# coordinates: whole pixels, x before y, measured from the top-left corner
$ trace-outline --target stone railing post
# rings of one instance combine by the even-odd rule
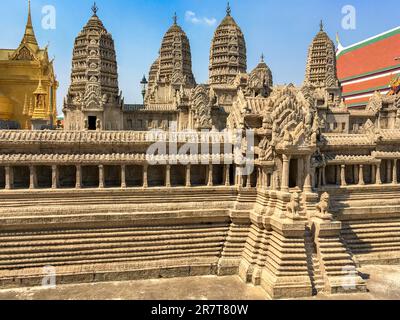
[[[189,163],[186,167],[186,187],[191,187],[191,166]]]
[[[393,167],[392,178],[392,182],[393,184],[397,184],[398,183],[397,170],[398,172],[397,166],[398,168],[398,160],[396,159],[394,159]]]
[[[58,167],[57,165],[53,165],[52,168],[52,189],[57,189],[59,184],[58,179],[59,181],[58,176]]]
[[[282,180],[281,185],[281,191],[285,192],[289,192],[289,175],[290,161],[290,157],[284,154],[282,155],[283,159]]]
[[[381,165],[380,163],[376,165],[376,174],[375,183],[379,185],[382,184],[381,175]]]
[[[358,184],[361,185],[365,185],[364,176],[364,167],[361,163],[361,165],[359,165],[359,173]]]
[[[30,171],[30,183],[29,188],[31,189],[35,189],[37,187],[37,183],[36,168],[36,167],[32,165],[29,167]]]
[[[228,164],[229,165],[225,165],[225,186],[230,186],[230,165]]]
[[[305,175],[304,188],[303,186],[304,192],[311,192],[312,190],[312,185],[311,170],[310,166],[311,164],[311,155],[308,155],[305,159]]]
[[[8,166],[6,166],[5,169],[5,189],[9,190],[12,189],[13,186],[12,171],[13,170],[12,167]]]
[[[212,187],[213,185],[213,166],[211,163],[208,167],[208,181],[207,185],[208,187]]]
[[[166,182],[165,184],[167,188],[170,188],[171,186],[171,167],[170,165],[166,165],[166,174],[165,181],[166,179],[165,183]]]
[[[346,170],[345,172],[346,167],[345,165],[341,165],[341,186],[347,186],[346,177]]]
[[[144,164],[146,165],[143,165],[143,188],[148,188],[148,164]]]
[[[104,188],[105,184],[104,177],[104,167],[103,165],[99,165],[98,167],[99,171],[99,187],[100,189]]]
[[[76,189],[78,189],[82,188],[82,166],[80,165],[76,165]]]
[[[121,165],[121,188],[124,189],[127,187],[126,180],[126,165]]]

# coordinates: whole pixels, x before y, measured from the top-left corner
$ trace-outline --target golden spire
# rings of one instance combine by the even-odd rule
[[[28,17],[26,26],[24,36],[22,40],[22,43],[34,45],[34,46],[38,47],[38,44],[35,35],[32,23],[31,12],[31,4],[30,0],[28,0]]]

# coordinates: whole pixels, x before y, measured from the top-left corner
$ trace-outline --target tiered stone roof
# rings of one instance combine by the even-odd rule
[[[338,81],[336,67],[336,62],[335,45],[324,30],[322,22],[321,21],[320,30],[313,40],[309,48],[306,72],[305,83],[317,87],[338,87]]]
[[[210,53],[209,76],[209,84],[232,84],[238,74],[247,72],[247,67],[246,44],[244,36],[240,28],[231,15],[231,10],[228,4],[226,16],[216,30],[212,41]]]
[[[94,7],[92,16],[77,37],[74,45],[72,66],[71,83],[69,94],[75,97],[80,94],[85,94],[87,85],[94,84],[100,88],[100,96],[108,95],[115,98],[119,94],[116,55],[114,44],[111,34],[107,31],[97,14],[97,8]]]

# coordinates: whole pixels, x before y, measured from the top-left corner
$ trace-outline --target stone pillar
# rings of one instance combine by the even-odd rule
[[[229,165],[225,165],[225,186],[230,186],[230,165],[228,164]]]
[[[375,183],[378,184],[382,184],[381,175],[381,164],[379,164],[381,163],[377,164],[376,169],[376,174]]]
[[[213,166],[211,163],[208,167],[208,181],[207,185],[208,187],[212,187],[213,185]]]
[[[371,165],[371,183],[374,184],[376,183],[376,167],[375,165]]]
[[[392,162],[391,160],[387,160],[387,168],[386,179],[386,183],[392,183],[392,176],[391,178],[392,170]]]
[[[76,165],[76,188],[79,189],[82,187],[82,169],[81,165]]]
[[[53,165],[52,168],[52,189],[57,189],[58,187],[58,167],[57,165]]]
[[[99,188],[103,189],[105,185],[104,176],[104,167],[103,165],[99,165],[98,167],[99,171]]]
[[[397,184],[398,183],[397,172],[398,171],[397,168],[397,164],[398,160],[396,159],[394,159],[393,163],[392,178],[392,182],[393,184]]]
[[[36,170],[35,166],[32,165],[29,167],[30,171],[30,183],[29,188],[31,189],[35,189],[37,185],[37,181]]]
[[[6,166],[5,169],[5,189],[9,190],[12,189],[13,185],[12,172],[12,167],[8,166]]]
[[[325,186],[326,186],[327,183],[326,178],[326,166],[323,166],[322,169],[322,185]]]
[[[172,166],[168,165],[166,167],[166,175],[165,179],[166,183],[166,187],[169,188],[171,187],[171,167]]]
[[[126,165],[121,165],[121,188],[124,189],[127,187],[126,182]]]
[[[312,192],[312,185],[311,168],[310,169],[311,161],[311,155],[308,155],[305,160],[305,167],[304,165],[305,171],[305,179],[304,186],[303,188],[304,192]]]
[[[283,156],[283,165],[282,174],[281,191],[285,192],[289,192],[289,178],[290,160],[290,156],[284,155]]]
[[[148,164],[145,164],[143,167],[143,188],[148,188]]]
[[[262,172],[260,167],[258,167],[257,170],[256,185],[257,189],[258,188],[262,186],[262,182],[263,178]]]
[[[251,188],[251,174],[248,174],[246,178],[246,188]]]
[[[359,165],[359,173],[358,184],[361,185],[365,185],[364,176],[364,167],[361,163],[361,165]]]
[[[341,186],[347,186],[346,177],[346,170],[345,172],[346,167],[345,165],[341,165]]]
[[[186,187],[191,187],[191,166],[189,163],[186,167]]]

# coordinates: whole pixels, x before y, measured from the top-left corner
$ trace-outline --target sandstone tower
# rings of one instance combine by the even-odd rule
[[[320,30],[313,40],[309,48],[306,70],[305,81],[305,86],[311,86],[315,88],[327,90],[328,98],[328,103],[339,103],[341,93],[340,86],[337,75],[336,60],[336,54],[335,45],[324,30],[323,22],[321,21],[320,26]]]
[[[116,56],[113,39],[104,26],[102,22],[97,15],[98,8],[94,5],[92,9],[93,15],[76,38],[73,53],[71,80],[71,85],[67,96],[64,102],[65,126],[67,130],[118,130],[122,129],[122,106],[123,102],[118,88],[118,78]]]
[[[175,13],[173,24],[164,35],[159,53],[159,56],[152,66],[149,75],[149,85],[146,97],[146,103],[173,103],[177,92],[182,85],[185,88],[194,88],[196,84],[192,71],[191,49],[188,37],[182,29],[177,23],[177,17]]]
[[[209,83],[212,85],[223,85],[225,84],[232,85],[237,74],[246,73],[247,68],[246,45],[244,36],[240,28],[231,15],[231,9],[228,2],[226,16],[216,30],[212,41],[210,53],[209,78]]]

